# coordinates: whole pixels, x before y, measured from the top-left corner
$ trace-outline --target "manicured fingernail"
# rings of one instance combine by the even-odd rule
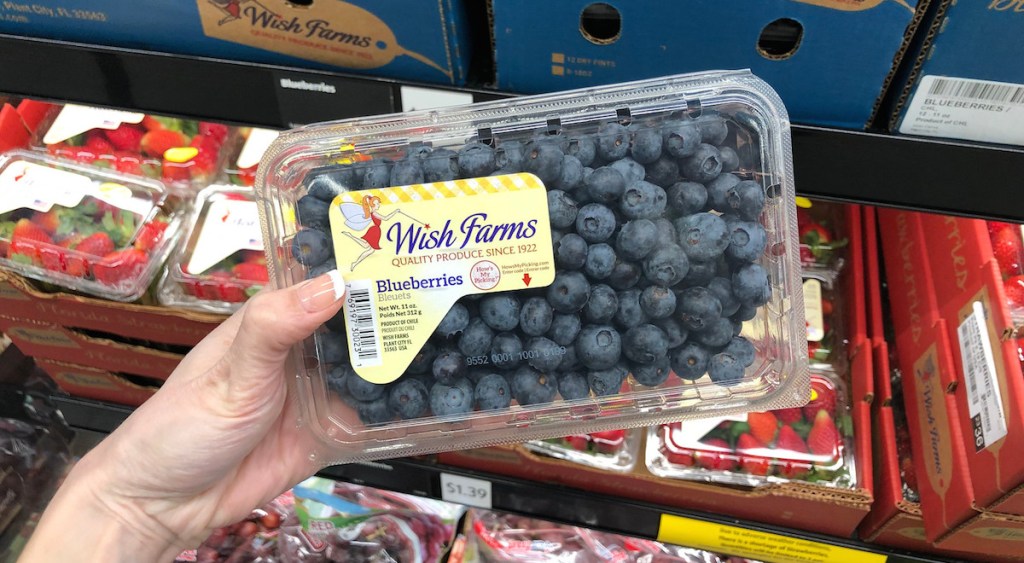
[[[318,312],[331,306],[343,297],[345,293],[345,280],[339,271],[335,269],[311,280],[304,282],[298,288],[298,295],[303,308],[310,313]]]

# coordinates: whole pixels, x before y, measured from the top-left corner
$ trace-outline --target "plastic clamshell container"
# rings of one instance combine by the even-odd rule
[[[834,374],[815,371],[811,377],[812,399],[806,406],[738,416],[667,424],[648,428],[646,452],[646,464],[652,474],[662,477],[750,486],[793,481],[805,481],[831,487],[854,488],[857,482],[852,443],[852,422],[846,389]]]
[[[180,215],[167,211],[168,195],[160,182],[60,161],[36,153],[18,150],[0,155],[0,267],[43,282],[118,301],[135,301],[143,295],[173,246],[180,229]]]
[[[257,166],[265,151],[278,135],[278,131],[256,128],[240,128],[238,133],[239,141],[235,144],[236,148],[227,158],[225,164],[225,174],[229,183],[234,185],[250,187],[254,185]]]
[[[198,195],[187,225],[183,243],[169,260],[160,284],[158,295],[161,303],[170,306],[214,313],[232,313],[269,281],[256,203],[251,189],[222,185],[212,185],[201,191]]]
[[[672,77],[481,104],[312,125],[280,134],[258,168],[256,185],[272,283],[285,288],[337,267],[349,285],[346,308],[293,351],[291,362],[304,421],[321,443],[314,455],[325,465],[643,426],[682,419],[785,407],[806,402],[809,390],[788,115],[774,90],[748,72],[721,71]],[[556,223],[551,247],[542,239],[519,250],[536,253],[538,268],[551,267],[548,250],[557,256],[553,283],[516,273],[505,281],[523,280],[522,290],[504,293],[517,302],[540,296],[562,315],[581,315],[584,327],[573,341],[560,332],[538,340],[515,327],[496,349],[491,324],[502,327],[509,318],[499,300],[482,289],[457,301],[470,318],[453,320],[457,330],[409,350],[413,360],[389,369],[378,361],[377,369],[396,383],[373,385],[349,358],[379,360],[379,324],[359,324],[359,338],[351,337],[345,315],[364,313],[361,300],[396,287],[418,291],[408,269],[355,285],[367,267],[386,267],[397,254],[387,229],[446,232],[444,215],[428,222],[410,211],[438,198],[447,214],[467,205],[500,213],[538,219],[537,232]],[[674,367],[668,370],[657,347],[648,358],[620,340],[637,343],[625,327],[643,319],[637,296],[656,279],[666,300],[719,275],[728,294],[741,290],[741,305],[724,295],[731,318],[718,311],[688,315],[689,322],[717,326],[714,338],[690,335],[685,358],[681,332],[660,328],[646,333],[665,345]],[[582,227],[589,249],[603,241],[618,255],[611,276],[601,281],[570,272],[569,235]],[[708,192],[707,186],[673,187],[686,179],[716,184],[713,199],[721,207],[755,201],[743,233],[735,234],[737,209],[727,218],[689,201],[687,192]],[[607,224],[613,216],[617,233],[628,217],[663,219],[659,243],[639,244],[632,237],[625,253]],[[562,211],[576,214],[575,223],[546,213],[544,204],[494,208],[514,188],[529,194],[541,182]],[[626,306],[592,304],[586,316],[572,312],[585,306],[576,296],[603,282]],[[476,383],[492,371],[505,378],[505,386],[492,377],[488,404],[515,399],[509,406],[480,410]],[[493,281],[471,261],[445,263],[449,276],[469,276],[474,284]],[[738,332],[754,346],[752,356],[734,351],[725,359],[721,345]],[[428,292],[395,307],[423,311],[438,307],[439,299]],[[659,364],[638,381],[623,352]],[[590,391],[565,400],[566,381],[582,379]],[[623,187],[609,179],[613,159]],[[742,195],[726,193],[746,179]],[[491,312],[489,322],[478,316],[481,305]],[[736,281],[733,268],[754,275]],[[417,415],[401,421],[396,408]],[[632,153],[649,164],[620,159]],[[702,368],[714,364],[716,381]],[[432,393],[442,414],[433,414]],[[409,345],[403,334],[394,347]],[[600,172],[604,180],[582,180]],[[664,153],[651,162],[652,148]],[[436,255],[436,248],[412,256]],[[456,227],[464,217],[448,217]],[[624,323],[613,320],[620,308]]]
[[[190,192],[207,185],[218,177],[226,155],[235,142],[236,129],[222,124],[71,104],[53,108],[40,125],[33,144],[55,157],[122,173],[161,180],[172,190]]]
[[[845,218],[840,204],[799,198],[797,214],[801,264],[805,274],[825,280],[834,281],[844,267],[846,260],[846,248],[849,243],[846,233]]]
[[[627,472],[632,470],[638,458],[639,450],[643,437],[643,429],[630,429],[569,436],[556,439],[532,441],[524,444],[527,449],[541,454],[591,467],[612,471]]]

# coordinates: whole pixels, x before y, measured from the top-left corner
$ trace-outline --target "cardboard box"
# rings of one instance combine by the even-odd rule
[[[130,374],[120,374],[94,368],[50,360],[37,360],[36,364],[50,376],[61,390],[73,396],[138,407],[158,390],[155,380]]]
[[[1024,517],[984,511],[957,528],[937,545],[941,548],[969,552],[974,557],[980,557],[985,561],[1021,561],[1024,555]]]
[[[492,0],[496,73],[498,89],[533,93],[592,86],[679,73],[718,69],[748,68],[779,91],[793,121],[858,129],[868,123],[902,53],[929,0],[868,1],[830,0],[771,0],[752,3],[740,0],[707,0],[680,2],[645,0],[607,4],[586,0],[540,1]]]
[[[0,328],[24,354],[39,359],[54,360],[116,372],[128,372],[165,380],[177,366],[183,355],[105,338],[90,336],[79,331],[48,323],[33,323],[25,320],[11,319],[0,314]]]
[[[130,338],[168,344],[191,346],[196,344],[226,318],[218,315],[177,310],[153,306],[114,302],[68,293],[47,293],[40,290],[27,280],[15,274],[0,271],[0,312],[9,319],[15,319],[38,323],[47,323],[70,328],[94,330]]]
[[[894,108],[889,112],[889,124],[892,130],[907,134],[1015,144],[1024,144],[1024,118],[1020,117],[1024,108],[1024,67],[1020,63],[1020,55],[1024,50],[1024,3],[1019,0],[988,0],[970,1],[934,0],[927,25],[922,25],[907,58],[907,62],[893,86],[896,93]]]
[[[140,0],[128,3],[111,0],[37,0],[33,2],[12,1],[0,4],[0,33],[4,33],[280,65],[364,73],[395,78],[455,85],[465,84],[470,52],[465,6],[460,0],[375,2],[368,0],[319,0],[315,2],[280,0]],[[281,88],[335,93],[329,85],[289,80],[286,71],[281,73]]]

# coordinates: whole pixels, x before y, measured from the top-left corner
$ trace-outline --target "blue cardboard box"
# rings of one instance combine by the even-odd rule
[[[909,42],[909,33],[920,19],[917,9],[929,0],[693,0],[668,2],[657,0],[608,0],[598,3],[587,0],[492,0],[497,88],[530,93],[590,86],[700,70],[748,68],[779,91],[793,121],[859,129],[869,122],[901,51]]]
[[[933,8],[929,24],[916,39],[898,82],[899,89],[889,123],[892,130],[907,134],[1024,145],[1024,0],[941,0]]]
[[[465,6],[461,0],[385,0],[31,0],[5,0],[0,3],[0,33],[56,39],[244,61],[366,73],[386,77],[454,85],[464,85],[469,61],[469,46]]]

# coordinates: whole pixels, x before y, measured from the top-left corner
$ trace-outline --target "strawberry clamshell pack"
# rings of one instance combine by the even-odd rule
[[[0,268],[64,288],[118,301],[135,301],[145,293],[178,236],[180,219],[169,207],[167,190],[160,182],[52,159],[32,152],[12,151],[0,156]]]
[[[809,389],[788,117],[776,93],[749,72],[710,72],[458,107],[313,125],[282,133],[268,149],[257,171],[256,186],[271,283],[286,288],[336,268],[346,279],[345,309],[292,352],[290,362],[303,422],[318,441],[311,455],[323,465],[631,428],[696,417],[781,408],[806,403]]]

